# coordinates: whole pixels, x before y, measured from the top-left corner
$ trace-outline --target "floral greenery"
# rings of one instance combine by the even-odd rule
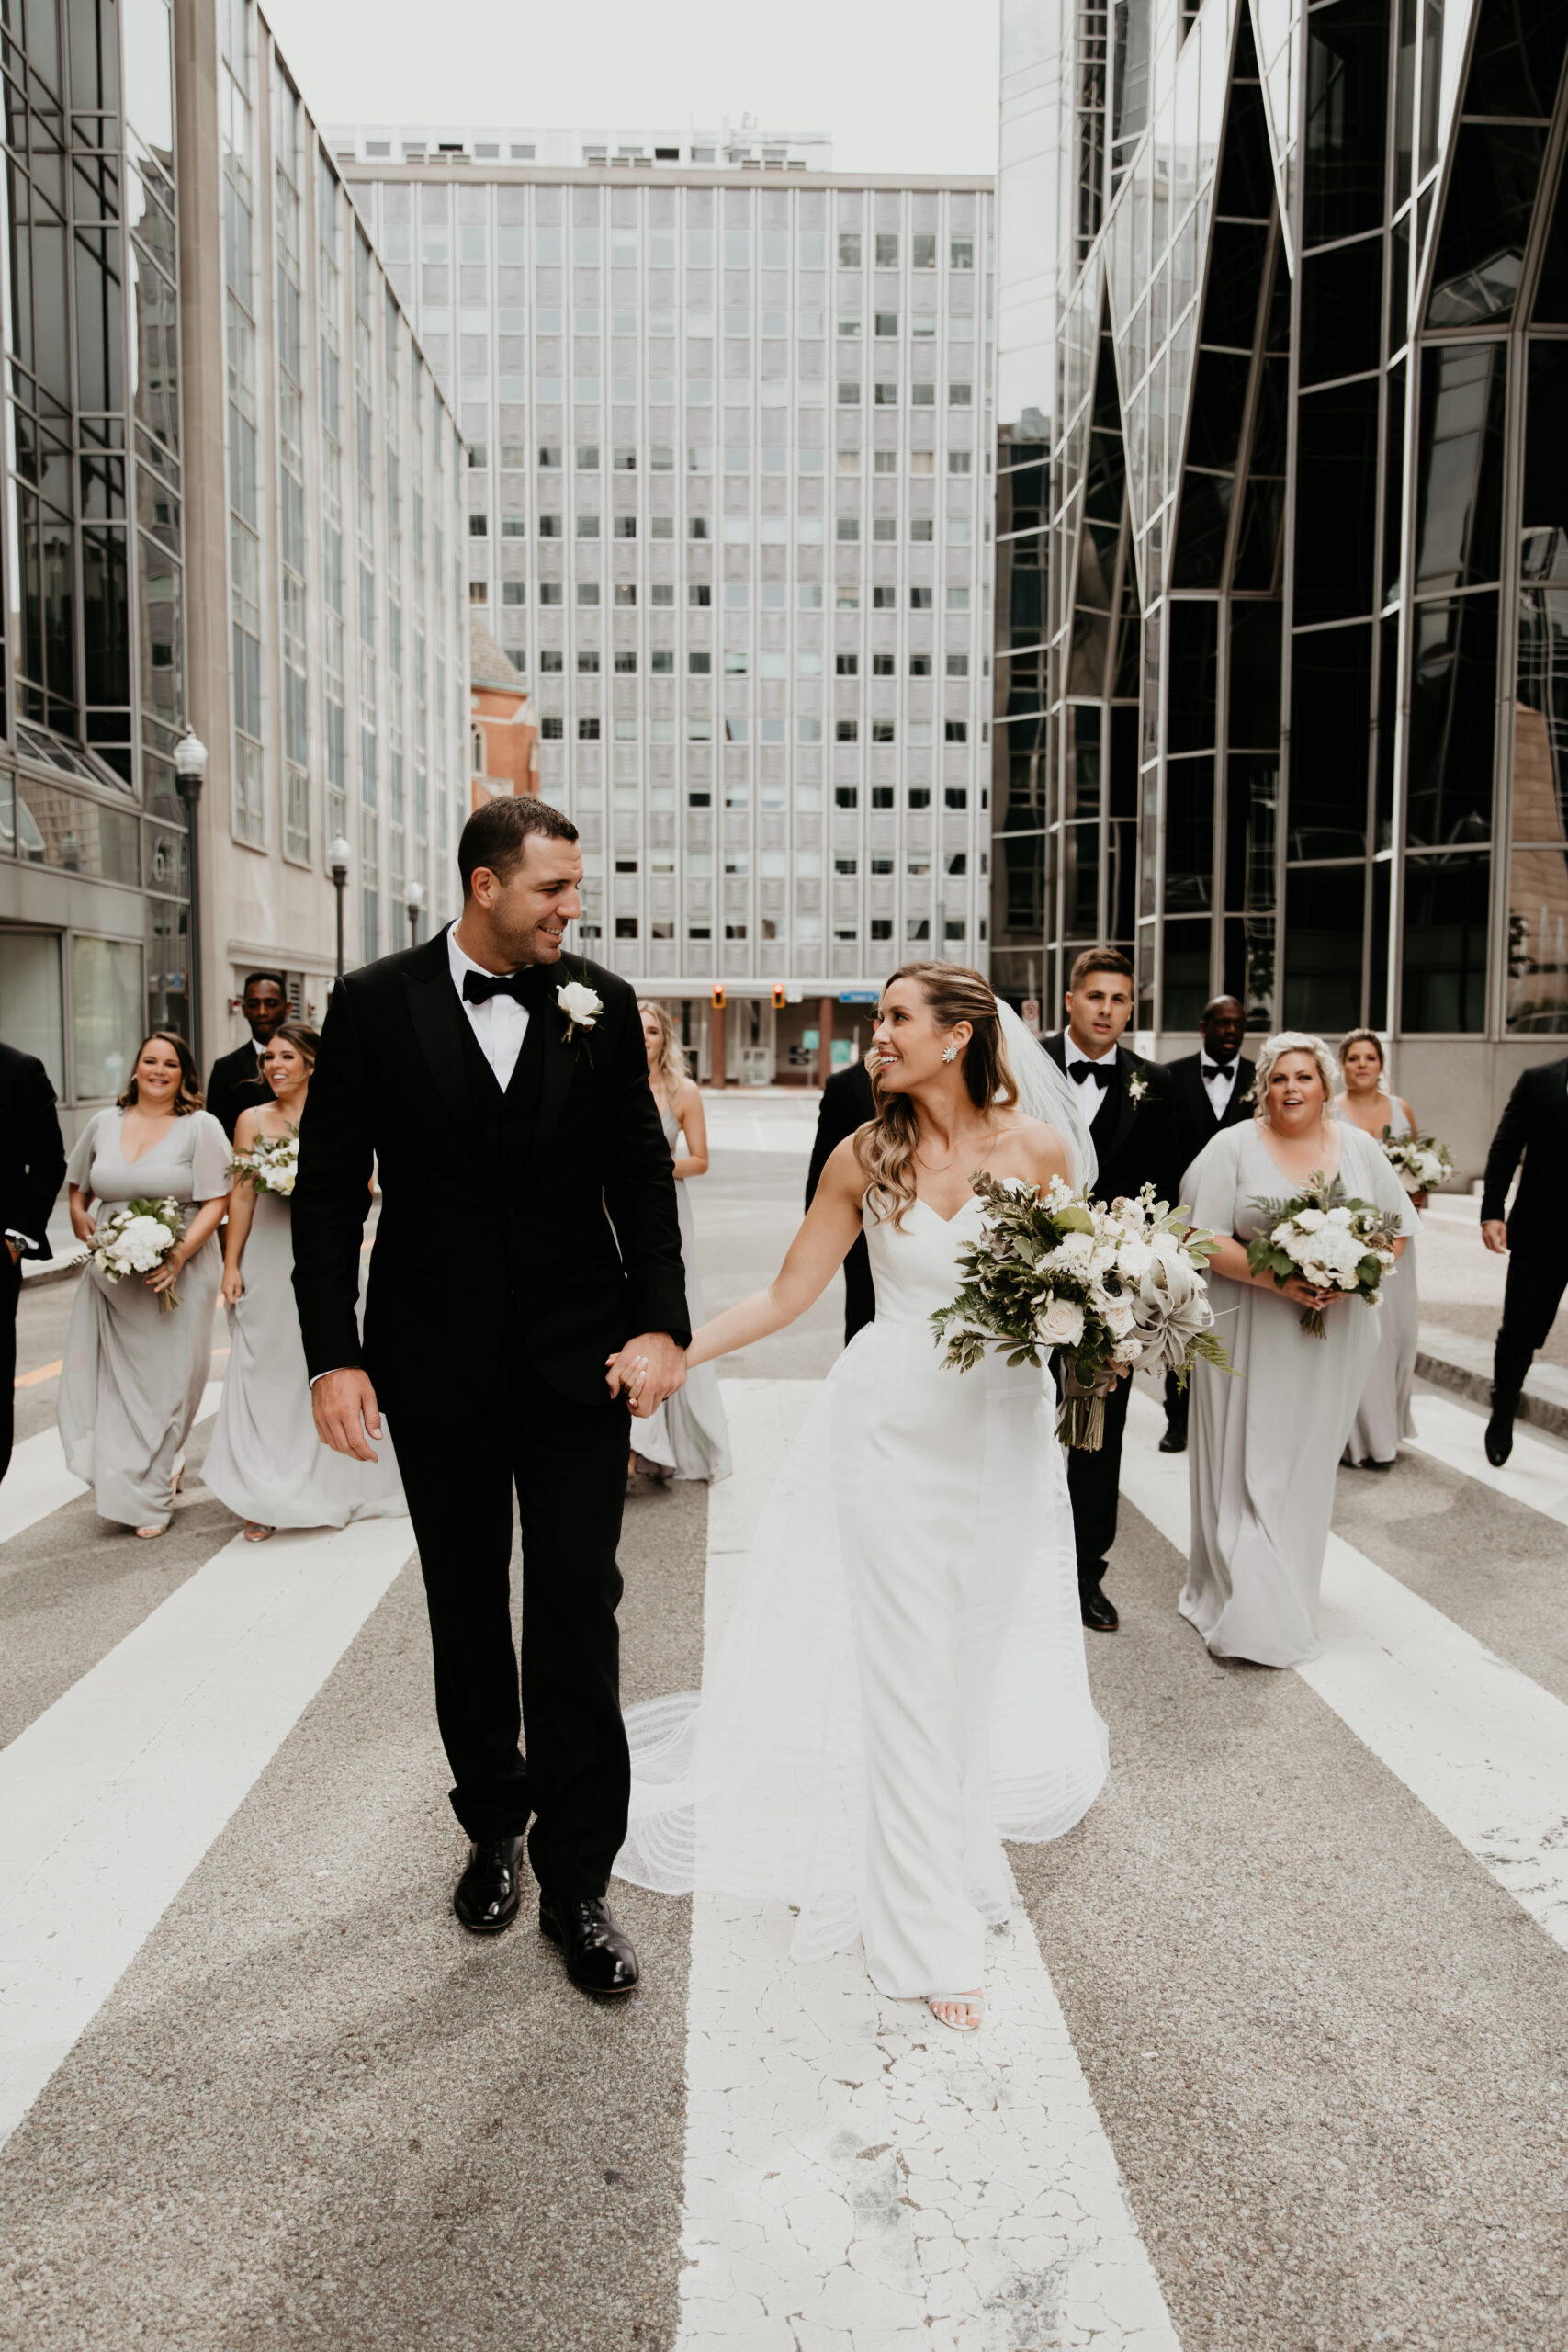
[[[291,1197],[297,1181],[299,1143],[299,1127],[290,1125],[283,1136],[259,1136],[249,1152],[235,1152],[228,1166],[231,1181],[251,1182],[258,1190],[280,1198]]]
[[[1247,1245],[1248,1268],[1255,1274],[1269,1272],[1280,1289],[1295,1274],[1318,1289],[1335,1289],[1361,1297],[1369,1306],[1380,1306],[1382,1275],[1395,1262],[1392,1244],[1404,1231],[1402,1216],[1346,1193],[1341,1177],[1326,1181],[1322,1171],[1314,1171],[1297,1196],[1252,1203],[1261,1228]],[[1309,1306],[1301,1317],[1301,1328],[1313,1337],[1327,1337],[1321,1310]]]
[[[1385,1126],[1382,1134],[1382,1148],[1409,1194],[1429,1192],[1452,1175],[1455,1165],[1450,1148],[1433,1136],[1407,1136],[1393,1137],[1391,1127]]]
[[[1220,1238],[1190,1227],[1181,1212],[1156,1200],[1152,1184],[1134,1198],[1101,1204],[1055,1178],[1043,1198],[1025,1179],[997,1179],[979,1171],[969,1182],[987,1210],[981,1238],[960,1250],[961,1289],[953,1301],[931,1317],[948,1367],[965,1373],[981,1362],[988,1346],[1006,1347],[1008,1365],[1043,1367],[1043,1351],[1061,1353],[1066,1393],[1057,1433],[1068,1445],[1094,1450],[1101,1443],[1103,1400],[1118,1374],[1138,1363],[1154,1370],[1175,1370],[1182,1382],[1200,1357],[1229,1372],[1229,1355],[1214,1333],[1203,1270]]]
[[[129,1274],[145,1274],[161,1266],[180,1239],[185,1227],[182,1204],[169,1197],[134,1199],[104,1222],[96,1234],[90,1256],[107,1282],[118,1283]],[[160,1312],[171,1312],[179,1304],[172,1287],[157,1294]]]

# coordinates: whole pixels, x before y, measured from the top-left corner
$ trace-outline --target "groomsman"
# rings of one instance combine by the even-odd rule
[[[1252,1115],[1250,1091],[1257,1067],[1240,1054],[1246,1025],[1245,1008],[1235,996],[1221,995],[1209,1001],[1200,1020],[1201,1051],[1166,1065],[1170,1085],[1173,1139],[1172,1184],[1179,1192],[1185,1173],[1213,1136]],[[1158,1445],[1162,1453],[1186,1451],[1190,1389],[1179,1390],[1176,1374],[1167,1373],[1165,1389],[1167,1430]]]
[[[1484,1435],[1485,1454],[1493,1466],[1503,1466],[1511,1453],[1514,1419],[1531,1358],[1549,1335],[1568,1283],[1568,1057],[1526,1070],[1517,1082],[1495,1135],[1485,1168],[1481,1212],[1482,1235],[1488,1250],[1509,1255],[1503,1317],[1495,1340],[1492,1413]],[[1507,1192],[1522,1157],[1523,1170],[1511,1215],[1506,1213]]]
[[[876,1115],[871,1076],[863,1061],[830,1075],[824,1085],[806,1193],[806,1206],[809,1208],[827,1160],[837,1145]],[[875,1296],[867,1247],[863,1237],[855,1241],[843,1262],[846,1347],[860,1329],[875,1319]]]
[[[26,1257],[48,1260],[52,1254],[45,1227],[65,1174],[66,1159],[51,1084],[40,1060],[0,1043],[0,1225],[6,1247],[0,1254],[0,1372],[5,1396],[0,1408],[0,1480],[6,1474],[13,1449],[17,1315],[21,1287],[21,1260]]]
[[[1093,1195],[1106,1202],[1136,1193],[1152,1181],[1161,1197],[1170,1198],[1174,1147],[1170,1123],[1168,1073],[1135,1055],[1121,1041],[1134,1008],[1134,967],[1120,949],[1087,949],[1075,959],[1065,1001],[1066,1025],[1043,1042],[1045,1049],[1084,1093],[1099,1167]],[[1074,1514],[1082,1623],[1093,1630],[1115,1631],[1119,1613],[1100,1587],[1117,1525],[1120,1465],[1131,1382],[1118,1382],[1106,1399],[1102,1449],[1067,1452],[1068,1482]]]
[[[261,1080],[261,1057],[276,1030],[288,1017],[288,1009],[283,978],[277,973],[257,972],[246,977],[241,1007],[251,1032],[251,1041],[215,1061],[207,1086],[206,1107],[221,1124],[231,1141],[241,1111],[272,1102],[271,1089]]]

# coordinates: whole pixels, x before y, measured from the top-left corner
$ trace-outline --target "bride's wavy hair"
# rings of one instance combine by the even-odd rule
[[[966,1021],[974,1031],[960,1065],[969,1096],[976,1107],[1007,1107],[1018,1102],[1018,1090],[1003,1040],[996,997],[987,980],[975,969],[945,962],[919,961],[905,964],[891,975],[883,990],[902,979],[916,982],[937,1027],[947,1031]],[[913,1168],[919,1133],[917,1108],[906,1094],[880,1092],[874,1066],[871,1073],[877,1116],[860,1140],[859,1150],[868,1179],[867,1198],[876,1221],[889,1220],[897,1230],[916,1198]]]

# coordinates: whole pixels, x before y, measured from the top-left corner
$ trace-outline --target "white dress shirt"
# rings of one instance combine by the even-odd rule
[[[1216,1120],[1223,1119],[1231,1101],[1236,1082],[1239,1066],[1239,1055],[1224,1067],[1217,1066],[1201,1050],[1200,1058],[1201,1081],[1209,1099]]]
[[[457,940],[457,923],[447,930],[446,942],[451,979],[474,1035],[503,1092],[510,1084],[522,1047],[529,1019],[528,1010],[514,998],[502,992],[493,995],[481,1003],[473,1003],[463,997],[464,978],[468,971],[494,977],[463,952]]]

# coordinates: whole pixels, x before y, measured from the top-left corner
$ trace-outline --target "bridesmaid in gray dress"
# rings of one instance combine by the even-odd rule
[[[1379,1318],[1387,1312],[1337,1291],[1319,1292],[1297,1274],[1279,1290],[1271,1274],[1250,1275],[1244,1245],[1258,1230],[1258,1202],[1290,1197],[1316,1171],[1342,1177],[1347,1193],[1404,1214],[1407,1197],[1381,1149],[1367,1135],[1331,1114],[1337,1066],[1321,1038],[1284,1031],[1268,1041],[1258,1057],[1256,1118],[1215,1136],[1187,1171],[1179,1190],[1195,1223],[1225,1237],[1209,1266],[1216,1332],[1231,1351],[1234,1377],[1201,1362],[1194,1371],[1190,1449],[1191,1536],[1188,1577],[1179,1604],[1214,1654],[1283,1668],[1319,1656],[1317,1605],[1338,1464],[1379,1340]],[[1299,1328],[1306,1306],[1325,1311],[1327,1336],[1315,1340]]]
[[[669,1011],[660,1001],[649,1000],[639,1002],[651,1088],[673,1160],[689,1317],[694,1329],[704,1313],[697,1267],[694,1230],[686,1183],[708,1170],[708,1148],[701,1091],[689,1074]],[[637,1423],[637,1443],[628,1468],[651,1470],[655,1476],[710,1482],[731,1474],[727,1422],[719,1393],[716,1364],[705,1364],[689,1374],[685,1385],[653,1415]],[[683,1156],[678,1147],[683,1136],[687,1149]]]
[[[67,1467],[94,1487],[98,1512],[152,1539],[167,1529],[183,1464],[183,1452],[209,1374],[220,1260],[216,1236],[230,1190],[228,1139],[220,1123],[203,1109],[197,1070],[184,1039],[167,1031],[149,1035],[139,1050],[130,1084],[115,1108],[97,1113],[79,1136],[68,1161],[70,1216],[77,1238],[91,1244],[97,1225],[134,1199],[171,1197],[194,1209],[170,1258],[141,1280],[130,1274],[112,1283],[89,1261],[77,1290],[57,1412]],[[173,1312],[161,1311],[158,1294],[174,1287],[179,1303]]]
[[[308,1374],[294,1296],[290,1202],[238,1175],[231,1200],[222,1286],[229,1315],[231,1346],[227,1379],[203,1473],[206,1485],[245,1522],[245,1540],[261,1543],[278,1528],[341,1527],[356,1519],[402,1515],[406,1509],[392,1448],[383,1444],[378,1462],[363,1463],[323,1448],[314,1429]],[[248,1153],[261,1138],[282,1138],[298,1132],[315,1058],[319,1033],[303,1023],[288,1022],[276,1030],[262,1057],[261,1075],[275,1095],[273,1105],[244,1110],[236,1125],[235,1153]]]
[[[1412,1397],[1418,1342],[1419,1309],[1416,1258],[1415,1214],[1427,1206],[1427,1194],[1405,1195],[1410,1212],[1405,1250],[1393,1276],[1385,1280],[1386,1301],[1379,1315],[1379,1343],[1344,1454],[1347,1464],[1385,1473],[1393,1467],[1401,1441],[1416,1438]],[[1346,1088],[1335,1105],[1341,1121],[1353,1124],[1379,1144],[1386,1127],[1395,1139],[1419,1132],[1408,1102],[1385,1091],[1383,1046],[1374,1031],[1357,1028],[1342,1038],[1338,1055]]]

